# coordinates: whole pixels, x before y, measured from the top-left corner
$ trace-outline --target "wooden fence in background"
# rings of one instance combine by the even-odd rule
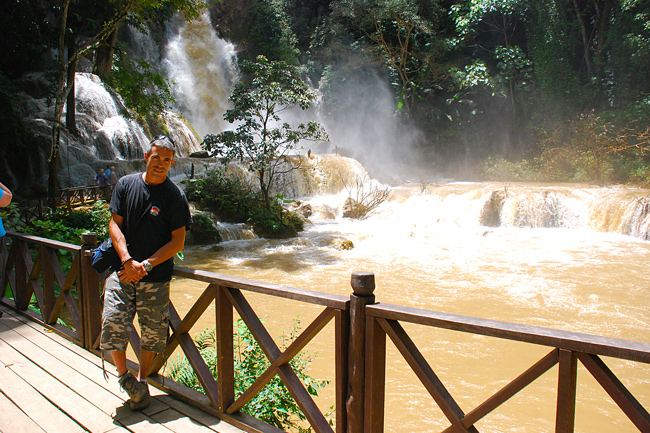
[[[61,190],[59,206],[64,206],[68,209],[78,206],[82,206],[93,203],[101,199],[102,200],[109,201],[113,191],[114,185],[111,184],[106,186],[85,186],[63,189]]]
[[[150,383],[248,431],[255,432],[278,432],[278,429],[242,413],[241,408],[277,374],[285,384],[315,432],[380,433],[384,432],[384,415],[386,360],[386,337],[390,338],[449,422],[444,432],[478,432],[475,424],[554,366],[559,365],[558,371],[555,431],[559,433],[573,433],[576,406],[577,364],[581,363],[641,432],[650,433],[650,415],[605,363],[602,357],[632,361],[646,369],[650,363],[650,344],[403,307],[374,302],[374,274],[363,272],[354,273],[351,278],[352,294],[348,297],[258,282],[197,270],[176,267],[173,275],[206,285],[183,318],[172,303],[170,307],[172,332],[165,353],[155,359],[155,370],[160,372],[165,358],[180,346],[190,363],[207,394],[198,393],[155,373],[150,377]],[[79,345],[98,354],[101,311],[100,282],[98,276],[90,267],[91,250],[97,242],[94,234],[84,234],[82,247],[15,233],[7,233],[11,244],[4,269],[0,302],[18,310],[47,326]],[[403,327],[407,323],[527,343],[550,348],[547,354],[478,406],[465,413],[444,385]],[[288,362],[333,320],[334,327],[332,347],[335,352],[335,430],[328,422]],[[247,299],[251,293],[297,301],[316,306],[321,312],[284,351],[279,348]],[[233,319],[235,310],[245,322],[271,364],[246,391],[237,396],[234,387]],[[215,380],[190,335],[190,331],[212,304],[216,307],[215,322],[217,340],[218,380]],[[131,343],[137,349],[139,345],[139,336],[134,332]],[[64,271],[60,259],[67,256],[69,269]],[[131,369],[137,365],[129,361]]]

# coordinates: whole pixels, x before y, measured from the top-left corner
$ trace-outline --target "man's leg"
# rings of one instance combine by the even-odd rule
[[[147,376],[150,374],[151,367],[153,363],[156,353],[151,351],[141,350],[140,353],[140,362],[138,376],[138,380],[142,381],[146,381]]]
[[[122,376],[123,374],[127,372],[126,357],[126,351],[110,351],[111,356],[114,364],[117,369],[118,376]]]

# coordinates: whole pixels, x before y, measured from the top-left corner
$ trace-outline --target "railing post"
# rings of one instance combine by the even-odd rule
[[[88,350],[93,349],[94,344],[101,331],[102,306],[101,302],[99,286],[99,275],[92,268],[92,259],[91,250],[97,246],[97,237],[96,233],[88,232],[82,234],[82,247],[80,259],[80,287],[79,292],[81,309],[82,337],[82,345]]]
[[[218,287],[215,298],[216,310],[217,367],[218,409],[220,413],[225,413],[229,406],[233,404],[235,400],[234,357],[233,334],[233,306],[228,299],[226,287]]]
[[[375,281],[374,274],[369,272],[353,272],[351,278],[351,284],[353,292],[350,297],[350,327],[348,373],[348,386],[346,402],[347,426],[347,433],[364,433],[364,415],[366,371],[366,314],[365,307],[375,303],[375,297],[373,293],[375,288]]]
[[[577,376],[577,357],[575,353],[571,351],[560,349],[559,356],[558,390],[557,399],[556,422],[556,433],[574,433],[576,396]]]

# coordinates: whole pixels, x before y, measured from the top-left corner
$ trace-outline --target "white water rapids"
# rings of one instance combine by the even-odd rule
[[[647,264],[650,259],[648,190],[622,187],[605,188],[588,186],[443,182],[427,184],[407,183],[392,187],[390,198],[365,220],[343,219],[342,207],[349,194],[344,185],[366,173],[358,163],[336,156],[317,155],[291,184],[285,197],[293,197],[311,205],[314,212],[304,232],[297,238],[285,240],[262,240],[240,226],[221,226],[227,241],[215,246],[185,248],[185,266],[261,281],[349,296],[351,272],[363,270],[376,273],[376,301],[431,310],[608,336],[650,343],[650,276]],[[466,414],[550,351],[536,346],[414,326],[404,327]],[[165,66],[178,86],[174,91],[185,115],[201,133],[220,133],[220,119],[226,106],[222,94],[231,72],[224,70],[234,55],[230,46],[214,38],[206,18],[189,27],[179,23],[168,43]],[[386,432],[409,433],[440,431],[449,424],[392,344],[388,343],[386,414]],[[554,430],[557,378],[557,366],[476,425],[481,432],[548,432]],[[633,432],[637,430],[583,368],[579,367],[576,433]],[[252,294],[247,297],[275,338],[290,328],[297,315],[305,328],[320,310],[309,305]],[[650,366],[606,359],[607,363],[645,407],[650,407]],[[305,350],[315,355],[310,373],[317,378],[334,379],[333,328],[331,324]],[[201,283],[179,280],[172,287],[174,304],[184,315],[206,286]],[[335,403],[332,383],[317,400],[324,413]],[[214,314],[206,313],[192,331],[214,325]],[[374,113],[365,113],[378,124],[386,123]],[[342,241],[352,241],[353,249],[341,249]],[[337,129],[336,138],[345,134]]]
[[[650,278],[646,267],[650,257],[650,242],[643,240],[648,227],[643,202],[650,191],[623,187],[611,188],[573,186],[450,182],[432,185],[406,184],[392,189],[390,197],[370,217],[360,220],[341,218],[341,208],[349,192],[302,197],[315,210],[310,223],[299,238],[286,240],[242,239],[222,243],[219,248],[197,247],[186,249],[185,265],[250,279],[348,296],[350,273],[361,270],[375,272],[377,302],[649,342]],[[408,325],[406,329],[466,413],[546,354],[551,349]],[[449,424],[394,347],[389,342],[385,431],[404,433],[439,431]],[[508,432],[542,432],[553,431],[557,378],[557,366],[478,424],[479,431]],[[579,370],[576,432],[635,432],[635,428],[581,366]],[[306,305],[252,295],[253,306],[278,337],[299,314],[305,327],[318,310]],[[643,405],[650,406],[650,369],[647,365],[606,360]],[[312,372],[317,377],[333,379],[332,331],[306,347],[317,353]],[[495,191],[507,191],[500,213],[501,226],[489,228],[479,223]],[[199,287],[181,285],[175,301],[188,308],[198,294]],[[333,404],[332,384],[319,402],[324,409]],[[343,158],[322,158],[319,163],[332,167]],[[340,246],[343,240],[353,241],[354,249],[342,250]]]

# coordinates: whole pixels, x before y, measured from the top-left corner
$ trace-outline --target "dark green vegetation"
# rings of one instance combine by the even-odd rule
[[[281,429],[305,433],[312,432],[310,428],[304,429],[301,424],[306,418],[279,377],[275,375],[265,387],[248,403],[244,406],[243,411]],[[268,359],[243,321],[238,319],[234,333],[235,371],[235,392],[238,397],[270,366]],[[307,369],[311,361],[311,356],[303,351],[293,358],[289,363],[311,395],[317,396],[320,389],[327,385],[327,381],[315,379],[308,374]],[[217,376],[216,329],[207,328],[194,338],[197,348],[216,379]],[[171,361],[168,372],[170,378],[190,388],[204,392],[188,360],[183,356]],[[296,320],[288,335],[283,332],[280,350],[284,350],[297,337],[300,323]]]
[[[224,0],[206,3],[217,32],[237,45],[240,60],[254,60],[260,55],[298,68],[306,82],[321,91],[320,111],[332,125],[343,124],[362,107],[368,110],[365,121],[357,124],[362,140],[383,121],[375,113],[391,113],[401,124],[390,144],[392,158],[410,154],[433,173],[468,179],[475,178],[648,183],[648,128],[650,124],[650,2],[646,0],[565,0],[548,3],[530,0],[396,0],[381,2],[367,0]],[[162,45],[168,19],[181,10],[191,18],[201,13],[202,0],[103,0],[90,2],[78,0],[10,0],[0,17],[0,73],[0,98],[10,102],[24,73],[45,71],[52,77],[49,92],[58,114],[71,94],[72,74],[81,60],[93,62],[95,72],[121,92],[130,108],[156,131],[156,116],[170,101],[168,84],[157,66],[144,63],[129,51],[124,24],[146,29]],[[37,150],[23,129],[18,115],[6,101],[2,110],[3,155],[20,155],[23,161]],[[59,145],[58,127],[53,130],[50,157],[50,191],[54,184]],[[65,128],[75,131],[74,110],[68,110]],[[387,153],[371,140],[364,153]],[[390,99],[377,99],[378,89],[387,89]],[[66,50],[69,56],[56,56]]]
[[[469,178],[509,179],[647,183],[650,73],[650,4],[647,0],[616,1],[612,0],[543,2],[527,0],[373,1],[369,0],[307,1],[283,0],[278,2],[223,0],[211,12],[220,33],[241,46],[240,57],[252,59],[261,52],[271,60],[288,60],[286,53],[295,52],[313,84],[317,82],[322,93],[322,110],[336,121],[345,122],[345,116],[356,102],[349,98],[373,99],[373,95],[358,90],[376,76],[390,84],[395,111],[407,129],[421,132],[412,143],[394,142],[393,146],[418,153],[419,159],[428,161],[438,173]],[[258,27],[245,25],[265,7],[275,7],[274,19],[266,21],[267,38],[253,38]],[[293,33],[293,38],[286,37],[287,25]],[[280,43],[288,44],[280,51]]]
[[[81,235],[86,232],[94,232],[98,234],[98,239],[104,239],[108,234],[108,223],[110,219],[110,212],[105,202],[98,201],[90,208],[66,211],[62,209],[51,210],[45,213],[42,218],[28,223],[23,222],[20,217],[20,210],[16,202],[12,202],[6,207],[0,209],[0,215],[6,230],[45,238],[77,245],[81,245]],[[62,270],[66,275],[72,266],[72,255],[69,251],[59,250],[57,257]],[[74,330],[74,323],[71,317],[64,315],[63,319],[58,319],[58,323]],[[34,293],[30,301],[30,308],[36,311],[41,311]],[[35,250],[30,250],[31,258],[35,261],[39,252]],[[55,295],[59,295],[61,289],[56,282]],[[77,297],[78,293],[73,291],[72,296]],[[12,296],[10,291],[7,296]]]
[[[25,224],[20,218],[20,211],[17,203],[13,202],[5,208],[0,209],[3,224],[6,230],[23,233],[77,245],[81,245],[81,234],[88,232],[97,233],[99,240],[108,237],[108,223],[111,215],[106,203],[98,200],[93,206],[88,208],[67,210],[63,208],[59,208],[46,212],[41,219],[37,219]]]
[[[219,221],[236,223],[243,222],[251,224],[256,234],[261,237],[272,238],[284,238],[294,236],[304,228],[304,221],[295,214],[284,209],[282,205],[283,201],[281,197],[276,197],[268,202],[246,181],[244,177],[221,169],[215,169],[210,171],[202,178],[184,181],[186,194],[189,200],[200,204],[217,216]]]

